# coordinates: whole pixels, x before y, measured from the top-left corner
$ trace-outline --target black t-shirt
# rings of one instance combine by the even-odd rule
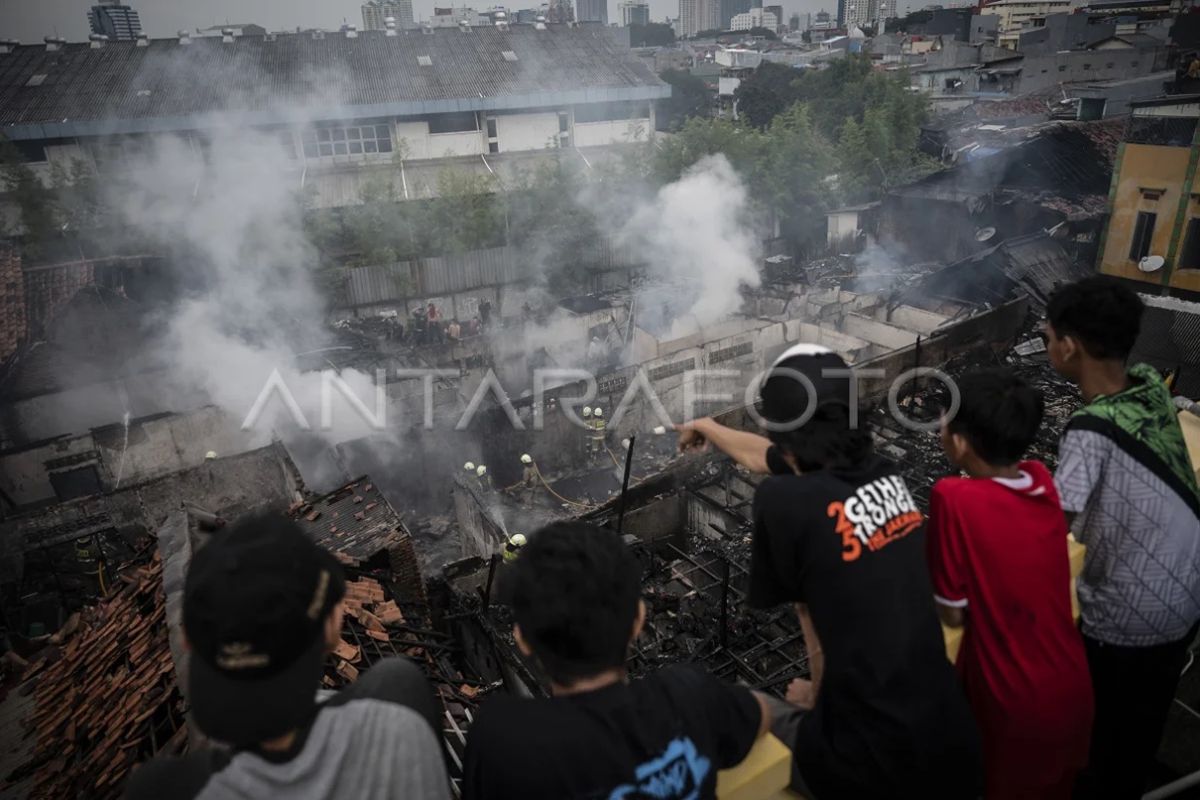
[[[801,721],[794,749],[799,771],[818,798],[893,796],[932,798],[976,798],[981,788],[978,734],[945,649],[925,560],[923,518],[901,477],[883,459],[874,459],[851,472],[819,471],[803,475],[777,474],[761,482],[755,497],[750,602],[760,608],[788,602],[807,603],[825,657],[825,669],[815,708]],[[775,470],[785,466],[777,453],[769,452],[768,463]]]
[[[554,698],[523,699],[505,695],[495,696],[484,703],[471,728],[465,759],[463,795],[466,800],[527,798],[580,799],[654,798],[662,800],[715,797],[716,771],[736,765],[745,758],[757,736],[761,719],[759,703],[746,688],[727,685],[691,666],[676,665],[639,679],[580,694]]]

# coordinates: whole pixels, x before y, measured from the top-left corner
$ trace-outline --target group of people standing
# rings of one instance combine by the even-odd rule
[[[387,335],[388,339],[406,342],[412,345],[440,344],[474,337],[490,328],[492,305],[486,298],[478,305],[478,313],[469,320],[461,323],[457,317],[446,319],[442,310],[432,301],[425,305],[419,305],[412,311],[407,328],[402,322],[395,320],[390,321]]]
[[[821,347],[799,345],[782,354],[761,386],[757,411],[769,424],[766,436],[699,419],[679,426],[681,451],[715,447],[764,478],[755,490],[748,599],[755,607],[794,606],[812,674],[792,680],[783,698],[719,680],[693,664],[678,664],[630,679],[625,661],[646,620],[641,563],[613,532],[580,522],[556,523],[533,533],[504,568],[504,594],[512,610],[514,643],[548,682],[548,698],[496,694],[484,701],[469,732],[461,785],[464,798],[714,798],[718,771],[738,765],[769,730],[792,750],[791,787],[808,798],[1136,798],[1143,792],[1172,698],[1200,621],[1200,494],[1168,391],[1153,368],[1127,364],[1143,312],[1137,296],[1115,281],[1095,277],[1060,289],[1048,304],[1046,334],[1052,366],[1078,386],[1085,402],[1062,432],[1056,472],[1026,456],[1043,419],[1041,394],[1008,370],[981,370],[958,380],[959,407],[943,417],[940,441],[958,475],[936,482],[926,518],[894,465],[875,453],[871,432],[858,419],[844,360]],[[127,795],[141,797],[446,797],[449,792],[433,735],[439,728],[428,685],[403,663],[380,663],[332,701],[313,700],[324,654],[340,631],[342,583],[339,565],[280,521],[252,520],[214,538],[194,557],[185,592],[183,622],[192,650],[188,695],[200,729],[234,749],[151,763],[135,771]],[[1078,581],[1079,623],[1072,616],[1067,530],[1088,548]],[[965,628],[956,664],[948,661],[940,622]]]

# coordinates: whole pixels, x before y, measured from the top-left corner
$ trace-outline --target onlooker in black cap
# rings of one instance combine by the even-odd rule
[[[890,463],[875,455],[867,423],[856,418],[851,380],[845,361],[824,347],[799,344],[784,353],[767,374],[755,412],[768,435],[733,430],[708,419],[679,425],[681,449],[712,443],[754,471],[773,473],[759,484],[755,497],[749,602],[760,607],[795,603],[810,660],[811,680],[795,680],[776,709],[772,730],[794,750],[793,786],[807,796],[821,798],[866,797],[977,798],[982,783],[978,736],[964,695],[946,657],[924,555],[923,518],[903,480]]]
[[[193,556],[185,586],[182,623],[190,651],[186,680],[193,721],[206,736],[230,746],[230,751],[205,750],[180,758],[157,759],[135,770],[126,790],[127,798],[389,798],[446,797],[449,791],[437,737],[438,715],[431,688],[414,664],[398,659],[381,662],[325,704],[316,701],[327,651],[340,640],[345,584],[340,564],[284,516],[268,515],[248,519],[216,535]]]

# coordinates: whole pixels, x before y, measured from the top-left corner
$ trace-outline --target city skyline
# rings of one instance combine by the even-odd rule
[[[226,24],[256,23],[273,31],[315,27],[334,29],[344,23],[361,25],[361,0],[210,0],[202,5],[174,0],[125,0],[139,13],[144,31],[154,38],[173,36],[180,29],[206,28]],[[45,35],[57,35],[73,41],[85,41],[89,33],[87,13],[96,0],[39,0],[35,5],[26,0],[0,0],[0,38],[15,38],[26,43],[40,42]],[[836,13],[835,0],[786,0],[783,4],[785,20],[793,11],[803,15],[823,10]],[[651,20],[657,23],[678,16],[679,0],[649,0]],[[435,5],[449,5],[437,0],[412,0],[417,19],[429,18]],[[619,0],[607,0],[609,21],[620,21]],[[519,3],[500,3],[493,1],[479,4],[479,11],[497,4],[514,9],[525,7]]]

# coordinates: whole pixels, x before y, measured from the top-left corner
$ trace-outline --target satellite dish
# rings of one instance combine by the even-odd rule
[[[1147,273],[1152,273],[1162,268],[1165,263],[1165,259],[1161,256],[1155,255],[1151,255],[1143,258],[1139,261],[1138,266],[1141,271]]]
[[[996,227],[985,227],[978,230],[975,235],[976,242],[985,242],[991,239],[996,233]]]

